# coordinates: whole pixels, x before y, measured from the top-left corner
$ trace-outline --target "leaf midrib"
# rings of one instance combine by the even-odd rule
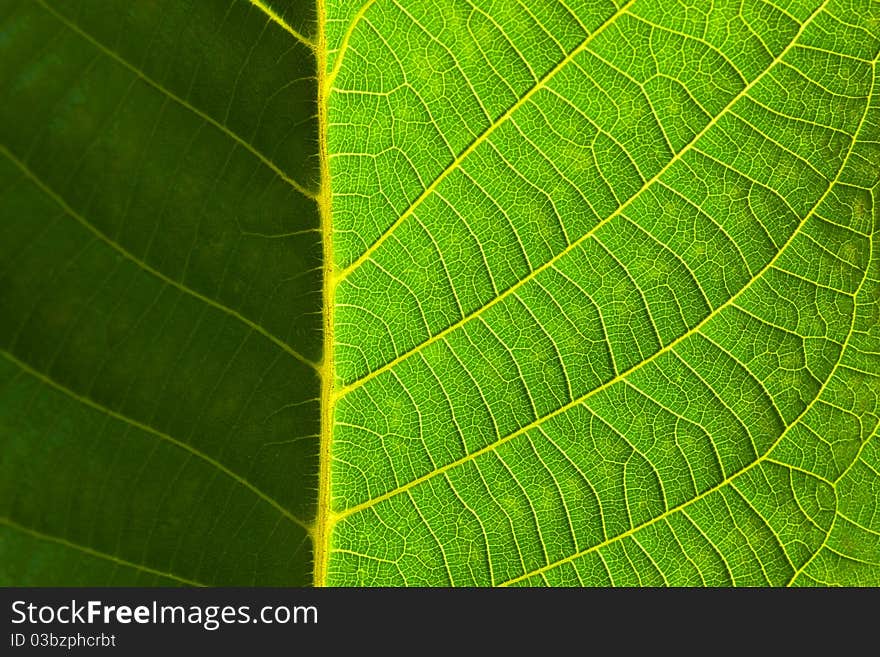
[[[324,0],[317,0],[317,20],[318,42],[316,50],[316,60],[318,127],[318,155],[320,167],[321,189],[319,196],[319,207],[323,254],[322,271],[322,309],[323,331],[322,358],[318,371],[321,380],[320,401],[320,435],[319,439],[317,509],[312,539],[313,543],[313,582],[315,586],[326,586],[331,545],[330,538],[332,523],[329,516],[331,499],[330,478],[332,438],[334,425],[335,393],[334,334],[335,284],[333,245],[332,198],[327,141],[328,109],[327,97],[330,89],[327,79],[326,12]],[[344,53],[340,52],[337,58],[337,64]]]

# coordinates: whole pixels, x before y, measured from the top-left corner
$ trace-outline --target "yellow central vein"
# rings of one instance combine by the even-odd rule
[[[465,159],[481,144],[485,142],[498,127],[504,123],[537,92],[546,86],[557,73],[564,68],[598,36],[631,6],[636,0],[629,0],[587,37],[562,60],[547,73],[518,100],[499,117],[464,150],[457,156],[453,162],[436,177],[433,181],[372,245],[352,263],[338,273],[337,283],[342,282],[355,270],[368,260],[372,255],[397,228],[402,222],[406,220],[425,199],[430,196],[443,180],[460,166]]]
[[[772,267],[791,242],[799,233],[804,224],[815,212],[833,188],[849,157],[849,152],[836,177],[800,222],[786,242],[780,248],[771,260],[745,285],[733,296],[711,312],[695,326],[647,358],[625,371],[621,372],[603,384],[574,399],[553,411],[536,419],[513,432],[461,458],[413,480],[388,492],[342,511],[334,516],[337,521],[373,506],[453,468],[473,460],[552,418],[582,403],[593,396],[603,391],[671,350],[682,341],[695,334],[725,308],[734,303],[739,296],[749,289],[751,284]],[[805,28],[824,7],[829,0],[825,1],[805,22],[795,38],[767,69],[737,96],[742,96],[782,59],[793,46]],[[850,145],[850,153],[854,146],[858,133],[861,128],[860,123]],[[866,102],[866,113],[870,100],[870,96]],[[735,98],[727,107],[735,103]]]
[[[314,569],[313,582],[315,586],[325,586],[327,582],[328,562],[331,544],[330,537],[333,521],[330,515],[330,470],[335,401],[334,344],[334,315],[335,289],[332,230],[332,194],[327,153],[327,99],[329,88],[327,81],[326,15],[323,0],[317,2],[318,42],[316,50],[316,68],[318,95],[318,151],[320,166],[321,186],[318,198],[322,235],[323,257],[322,289],[323,321],[323,340],[322,359],[319,371],[321,378],[321,409],[319,451],[319,467],[316,520],[314,525],[313,546]]]

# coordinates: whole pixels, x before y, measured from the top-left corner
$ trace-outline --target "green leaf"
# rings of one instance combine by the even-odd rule
[[[880,4],[875,0],[501,1],[331,0],[313,5],[277,0],[123,2],[2,0],[0,21],[0,582],[12,584],[617,585],[880,585]]]
[[[316,510],[319,379],[312,364],[321,354],[321,235],[315,190],[318,182],[315,60],[312,50],[247,2],[4,2],[0,3],[0,217],[0,388],[2,581],[15,583],[102,584],[298,584],[311,580],[312,547],[305,526]],[[315,31],[308,12],[296,23],[303,33]]]

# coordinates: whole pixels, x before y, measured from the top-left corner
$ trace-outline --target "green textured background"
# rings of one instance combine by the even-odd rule
[[[0,0],[0,582],[7,584],[175,584],[504,585],[880,585],[880,89],[880,2],[873,0],[574,1],[392,0],[305,2]],[[332,298],[332,333],[322,330],[323,293]]]

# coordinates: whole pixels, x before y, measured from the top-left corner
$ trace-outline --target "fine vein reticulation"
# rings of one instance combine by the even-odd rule
[[[110,3],[11,0],[0,6],[0,436],[0,577],[11,584],[620,585],[880,585],[880,79],[880,4],[874,0],[538,0],[494,1],[347,0]]]

